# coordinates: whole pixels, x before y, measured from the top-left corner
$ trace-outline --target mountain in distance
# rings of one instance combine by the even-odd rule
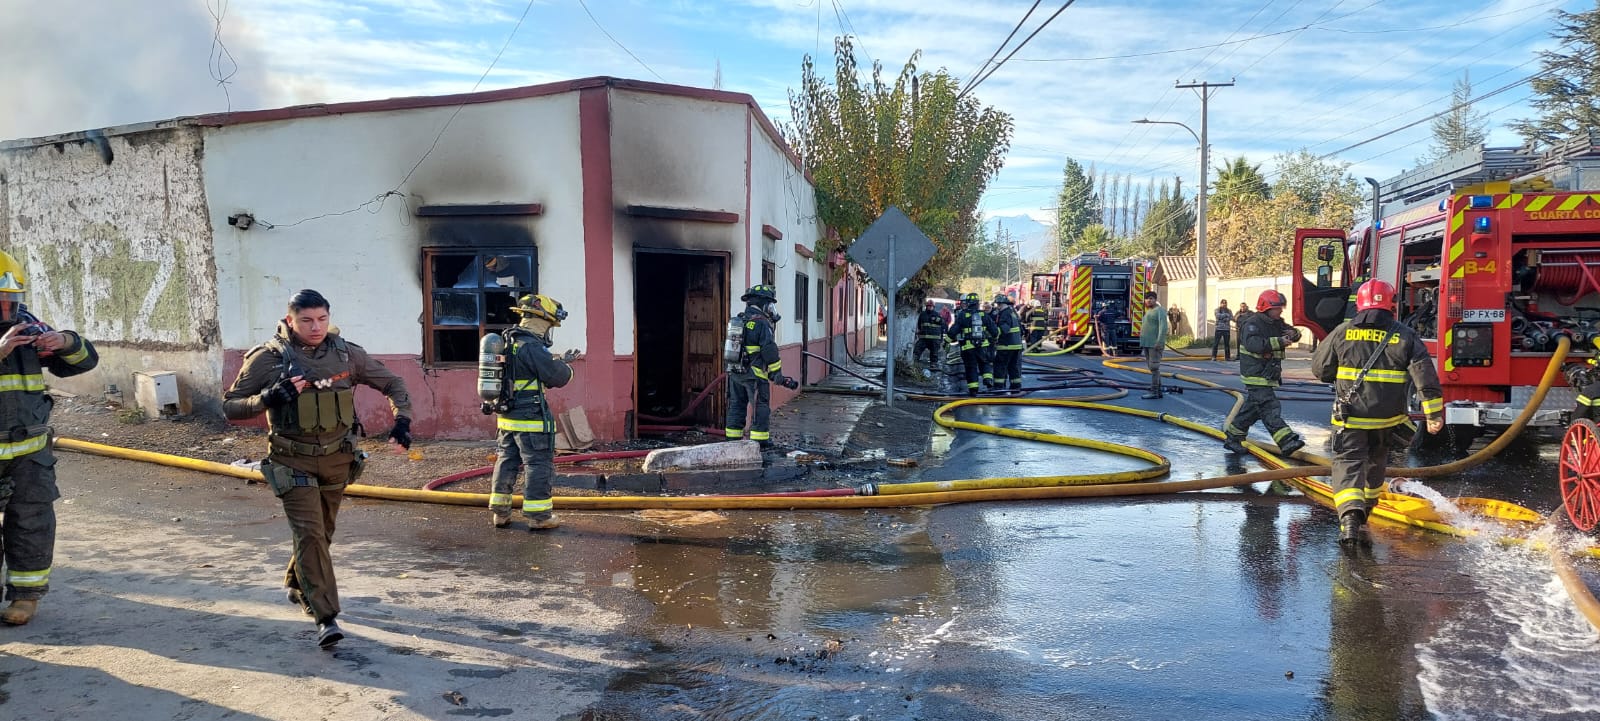
[[[987,237],[991,239],[997,238],[999,228],[1003,226],[1017,245],[1020,256],[1025,259],[1034,260],[1043,258],[1047,250],[1054,257],[1053,235],[1051,227],[1037,221],[1026,215],[996,216],[987,218],[984,222]]]

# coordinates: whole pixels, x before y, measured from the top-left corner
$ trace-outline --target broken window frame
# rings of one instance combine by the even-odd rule
[[[517,318],[506,306],[500,319],[493,319],[490,298],[495,295],[509,294],[512,306],[521,295],[538,293],[538,250],[527,246],[503,247],[440,246],[422,248],[422,267],[424,299],[421,320],[423,339],[423,364],[427,367],[466,367],[476,365],[478,358],[477,350],[480,339],[489,332],[498,332],[515,325]],[[489,259],[494,257],[527,258],[528,284],[511,286],[484,286],[481,274]],[[470,292],[476,296],[476,324],[436,323],[436,294],[444,292],[462,294]],[[476,285],[470,287],[442,286],[435,282],[440,258],[474,257],[471,267],[479,268],[480,276]],[[440,353],[447,352],[438,341],[437,333],[454,333],[464,336],[469,332],[473,333],[470,348],[465,348],[465,357],[442,358]],[[501,301],[493,304],[498,309]]]

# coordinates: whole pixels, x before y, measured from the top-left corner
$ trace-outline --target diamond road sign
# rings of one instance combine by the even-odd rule
[[[881,288],[898,290],[932,258],[938,248],[898,207],[891,206],[848,248],[848,256]],[[889,269],[889,258],[892,251],[894,259],[893,267],[895,277],[891,283]]]

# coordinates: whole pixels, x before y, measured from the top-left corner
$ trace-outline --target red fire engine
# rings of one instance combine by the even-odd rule
[[[1032,276],[1032,298],[1040,301],[1050,314],[1050,323],[1058,342],[1064,347],[1077,343],[1092,331],[1098,321],[1102,324],[1108,337],[1102,339],[1107,346],[1124,350],[1137,349],[1144,311],[1142,297],[1151,287],[1151,265],[1144,260],[1111,258],[1103,253],[1099,254],[1088,253],[1060,264],[1055,273],[1039,273]]]
[[[1600,145],[1600,140],[1583,139],[1537,156],[1524,149],[1494,148],[1462,151],[1381,184],[1373,182],[1373,221],[1350,230],[1298,229],[1294,257],[1293,320],[1320,338],[1353,313],[1355,287],[1369,278],[1386,280],[1397,288],[1397,318],[1420,334],[1434,357],[1446,400],[1447,439],[1461,452],[1483,431],[1504,429],[1524,409],[1562,335],[1571,338],[1574,356],[1591,354],[1600,331],[1600,193]],[[1532,420],[1532,426],[1566,426],[1576,397],[1572,388],[1553,388]]]

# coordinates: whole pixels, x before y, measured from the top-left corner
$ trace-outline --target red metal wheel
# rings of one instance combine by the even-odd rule
[[[1561,493],[1568,516],[1576,527],[1585,532],[1592,531],[1600,521],[1600,427],[1588,419],[1580,419],[1571,425],[1564,436],[1559,456],[1559,476]]]

